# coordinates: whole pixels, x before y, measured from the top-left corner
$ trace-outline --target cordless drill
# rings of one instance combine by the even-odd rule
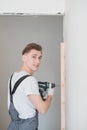
[[[43,100],[46,100],[47,96],[47,91],[49,88],[50,85],[52,89],[53,88],[55,87],[55,83],[45,82],[38,81],[39,91],[41,96]]]

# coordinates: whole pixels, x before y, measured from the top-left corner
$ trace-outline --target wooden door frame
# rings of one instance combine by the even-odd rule
[[[65,130],[65,84],[66,80],[65,71],[65,57],[66,59],[65,54],[65,43],[61,43],[60,46],[61,53],[60,51],[61,55],[60,53],[61,59],[60,57],[61,61],[61,130]]]

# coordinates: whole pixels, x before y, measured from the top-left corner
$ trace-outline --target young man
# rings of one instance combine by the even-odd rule
[[[48,91],[48,96],[46,100],[44,101],[41,97],[39,91],[38,83],[34,76],[33,75],[35,71],[37,71],[41,63],[42,55],[42,47],[38,44],[34,43],[30,43],[23,49],[22,54],[22,59],[23,63],[21,69],[13,74],[13,75],[10,79],[8,83],[8,107],[9,113],[11,117],[11,122],[8,128],[8,130],[38,130],[38,112],[41,114],[45,114],[50,106],[52,99],[54,91],[54,89],[53,88],[49,88]],[[15,84],[20,78],[24,76],[25,75],[30,75],[22,81],[18,86],[14,94],[12,95],[11,96],[11,92],[13,89]]]

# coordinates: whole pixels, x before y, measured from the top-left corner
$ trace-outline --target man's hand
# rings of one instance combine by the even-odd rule
[[[53,96],[54,92],[54,88],[51,88],[51,84],[50,82],[48,90],[46,91],[48,91],[48,95],[49,95]]]

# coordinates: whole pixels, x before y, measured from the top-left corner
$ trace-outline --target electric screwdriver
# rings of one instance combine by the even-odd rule
[[[48,91],[50,84],[52,89],[53,88],[56,86],[55,83],[45,82],[38,81],[39,91],[41,96],[43,100],[46,100],[47,96],[47,89]]]

